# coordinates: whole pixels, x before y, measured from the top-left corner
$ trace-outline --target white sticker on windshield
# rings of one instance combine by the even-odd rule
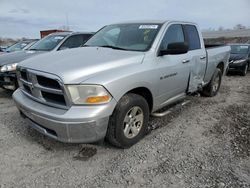
[[[54,39],[59,40],[63,39],[65,37],[59,36],[55,36]]]
[[[139,29],[157,29],[158,27],[158,25],[141,25],[140,24]]]
[[[247,49],[249,47],[247,46],[240,46],[241,49]]]

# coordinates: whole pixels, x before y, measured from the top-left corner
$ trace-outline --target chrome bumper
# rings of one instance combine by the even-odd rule
[[[62,142],[73,143],[89,143],[97,141],[105,137],[110,115],[111,115],[114,109],[116,104],[116,100],[111,100],[110,103],[104,105],[88,106],[72,106],[70,109],[66,110],[48,106],[37,102],[31,99],[27,96],[19,89],[13,93],[13,98],[15,102],[17,107],[20,111],[22,115],[29,123],[31,127],[32,127],[41,133]]]

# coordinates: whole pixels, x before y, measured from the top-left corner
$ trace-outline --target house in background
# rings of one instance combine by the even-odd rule
[[[40,31],[40,34],[41,38],[42,38],[52,33],[59,32],[71,32],[67,30],[62,30],[54,29],[52,30],[46,30]]]

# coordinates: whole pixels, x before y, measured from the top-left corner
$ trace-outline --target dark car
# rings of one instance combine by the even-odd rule
[[[79,47],[83,45],[93,34],[94,33],[87,32],[89,33],[83,32],[85,33],[75,32],[61,32],[59,33],[54,33],[49,35],[38,41],[29,48],[26,50],[19,51],[17,52],[7,53],[0,56],[0,87],[4,88],[5,89],[15,90],[17,88],[16,69],[17,64],[24,60],[34,56],[52,51],[57,51],[66,49]]]
[[[229,62],[229,71],[236,71],[241,73],[241,75],[245,76],[250,67],[250,44],[231,44],[231,52]]]

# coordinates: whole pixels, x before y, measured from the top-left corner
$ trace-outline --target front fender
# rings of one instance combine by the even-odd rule
[[[136,64],[136,65],[124,67],[121,69],[111,70],[106,72],[102,74],[96,75],[96,76],[85,81],[84,84],[96,84],[103,85],[110,93],[116,101],[119,101],[123,95],[124,95],[131,90],[141,87],[147,88],[151,93],[153,98],[156,96],[158,91],[157,86],[155,83],[158,77],[154,74],[148,70],[145,64]]]

